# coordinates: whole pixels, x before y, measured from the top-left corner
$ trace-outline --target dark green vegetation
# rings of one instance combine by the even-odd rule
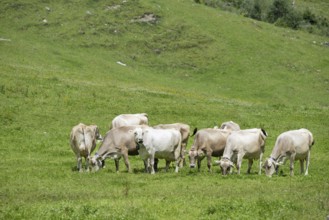
[[[191,0],[99,1],[68,0],[63,1],[33,0],[3,0],[0,4],[0,115],[1,130],[0,219],[224,219],[324,219],[329,213],[329,173],[328,169],[329,99],[329,55],[328,38],[277,27],[198,4]],[[161,172],[153,176],[142,173],[142,161],[137,157],[130,158],[134,173],[128,174],[121,160],[120,173],[116,175],[113,161],[107,161],[107,168],[97,173],[79,173],[72,170],[76,164],[74,155],[69,146],[69,134],[72,127],[80,122],[98,124],[103,135],[107,130],[109,123],[116,114],[136,112],[148,112],[151,125],[161,123],[184,122],[194,127],[203,128],[229,120],[239,123],[242,128],[263,127],[269,133],[265,155],[270,154],[277,136],[286,130],[304,127],[313,132],[316,143],[311,154],[311,163],[308,176],[298,175],[299,166],[296,162],[296,176],[290,179],[288,165],[283,167],[283,175],[269,179],[263,175],[258,176],[255,162],[252,175],[241,174],[222,177],[216,166],[210,174],[203,162],[200,173],[185,166],[177,175],[172,170],[168,173]],[[151,24],[137,21],[145,13],[154,13],[158,19]],[[247,165],[244,161],[241,169],[246,171]],[[118,60],[127,66],[118,65]],[[162,160],[159,167],[165,167]]]
[[[304,30],[310,33],[318,34],[326,36],[329,36],[329,19],[328,15],[329,5],[326,0],[316,0],[312,1],[294,0],[195,0],[195,2],[204,4],[213,7],[218,7],[224,10],[233,11],[248,17],[261,21],[269,22],[282,27],[288,27],[293,29]]]

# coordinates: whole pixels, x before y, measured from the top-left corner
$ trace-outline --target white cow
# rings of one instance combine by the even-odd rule
[[[83,171],[82,166],[82,157],[86,158],[85,159],[87,172],[88,170],[89,172],[89,164],[90,154],[92,153],[96,146],[96,141],[98,140],[102,140],[98,127],[96,125],[92,125],[88,126],[82,123],[79,124],[73,127],[70,136],[70,143],[71,147],[77,158],[77,167],[80,172],[82,172]]]
[[[242,159],[244,158],[249,160],[248,169],[247,173],[250,173],[251,167],[254,159],[259,159],[260,164],[259,165],[259,174],[261,174],[262,162],[262,157],[265,150],[265,141],[267,136],[268,136],[264,129],[255,129],[249,129],[237,131],[234,131],[228,136],[225,149],[221,160],[216,162],[216,163],[220,165],[223,175],[226,175],[228,170],[230,170],[233,166],[233,162],[237,162],[236,163],[238,174],[240,174],[241,165],[242,163]]]
[[[279,164],[280,165],[284,164],[287,159],[290,159],[290,175],[293,176],[294,174],[294,160],[300,160],[301,173],[304,173],[304,159],[306,162],[306,168],[305,175],[308,175],[308,171],[310,159],[310,152],[311,148],[314,143],[313,135],[309,130],[302,128],[303,129],[287,131],[283,133],[278,136],[274,147],[271,154],[270,158],[266,159],[264,165],[265,172],[267,176],[271,177],[274,172],[278,173]]]
[[[179,131],[181,133],[182,141],[181,145],[182,149],[181,154],[182,160],[180,166],[181,167],[184,165],[185,161],[185,155],[186,147],[190,136],[190,127],[188,124],[180,123],[175,123],[171,124],[161,124],[154,126],[153,127],[153,128],[158,129],[175,129]]]
[[[115,128],[121,127],[121,126],[140,125],[148,125],[148,115],[145,113],[138,113],[136,114],[122,114],[117,116],[113,119],[111,124],[110,129]]]
[[[179,168],[179,164],[181,159],[181,134],[178,130],[174,129],[161,129],[147,128],[143,130],[140,128],[136,128],[134,132],[136,142],[139,146],[139,154],[143,161],[148,163],[148,170],[153,174],[155,173],[154,168],[154,158],[162,159],[166,159],[166,171],[168,171],[169,165],[171,161],[175,161],[175,172],[178,172]]]

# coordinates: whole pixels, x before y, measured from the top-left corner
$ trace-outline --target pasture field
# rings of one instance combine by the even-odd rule
[[[0,178],[0,219],[325,219],[329,214],[329,53],[328,38],[280,28],[198,4],[191,0],[130,0],[126,1],[80,0],[51,1],[47,0],[2,0],[0,4],[0,123],[1,127],[0,144],[1,167]],[[270,156],[277,136],[284,131],[305,127],[313,133],[315,142],[311,152],[311,161],[308,176],[299,175],[299,162],[295,166],[295,176],[290,178],[288,164],[282,167],[282,174],[269,178],[257,174],[257,160],[253,165],[252,174],[246,175],[247,163],[243,162],[241,175],[233,174],[223,178],[216,165],[209,173],[204,160],[200,172],[184,167],[176,175],[173,166],[168,173],[164,173],[164,161],[160,161],[160,172],[153,175],[143,173],[143,163],[139,157],[130,157],[133,173],[127,173],[124,163],[120,160],[120,173],[115,173],[114,161],[107,160],[106,168],[96,173],[79,173],[75,170],[76,162],[75,157],[69,146],[69,135],[72,127],[80,122],[98,125],[103,136],[106,132],[113,117],[119,114],[148,112],[150,124],[182,122],[201,129],[230,120],[237,122],[241,128],[263,127],[268,133],[264,157]],[[153,22],[143,22],[139,19],[151,14],[157,19]],[[321,5],[328,6],[325,1],[315,1]],[[189,139],[188,150],[192,144],[193,138]]]

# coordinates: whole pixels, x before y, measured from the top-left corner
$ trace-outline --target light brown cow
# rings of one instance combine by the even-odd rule
[[[153,128],[158,129],[174,129],[178,130],[181,134],[181,140],[182,138],[181,147],[181,155],[182,161],[180,162],[180,166],[181,168],[184,164],[185,166],[185,156],[186,148],[190,135],[190,127],[188,124],[180,123],[174,123],[172,124],[161,124],[154,126],[153,127]]]
[[[124,162],[127,168],[128,172],[131,172],[130,161],[129,163],[128,155],[138,155],[138,150],[136,142],[135,144],[134,130],[138,127],[145,128],[149,126],[143,125],[135,125],[133,126],[124,126],[112,129],[107,132],[101,145],[99,149],[91,159],[91,166],[93,171],[97,171],[104,166],[103,165],[106,158],[115,159],[116,172],[119,172],[119,161],[123,156]]]
[[[232,121],[227,121],[229,122],[223,122],[220,127],[220,129],[233,131],[237,131],[240,130],[240,126],[236,123]]]
[[[223,153],[226,145],[226,142],[227,138],[231,132],[226,130],[219,129],[205,128],[207,129],[202,129],[197,132],[195,136],[194,142],[189,152],[190,166],[190,167],[194,169],[196,160],[197,160],[198,170],[200,170],[201,165],[201,161],[207,156],[207,160],[208,170],[211,171],[212,161],[211,163],[212,156],[214,157],[218,157],[222,156]]]
[[[303,129],[287,131],[279,135],[277,139],[274,147],[271,154],[270,158],[266,159],[264,164],[265,172],[267,176],[271,177],[274,172],[278,173],[278,169],[280,165],[284,164],[287,159],[290,159],[290,175],[293,176],[294,174],[294,160],[300,160],[301,173],[304,173],[304,161],[306,161],[306,168],[305,175],[308,175],[308,171],[310,159],[310,152],[313,145],[314,141],[312,133],[308,130],[303,128]]]
[[[140,125],[148,125],[148,115],[145,113],[138,113],[136,114],[122,114],[117,116],[113,119],[111,124],[110,129],[115,128],[121,127],[121,126]]]
[[[237,169],[239,175],[241,170],[242,159],[244,158],[249,160],[248,167],[248,173],[250,173],[251,167],[254,159],[259,159],[259,174],[261,174],[262,162],[262,157],[265,150],[265,142],[267,135],[266,130],[254,128],[256,129],[249,129],[237,131],[233,131],[227,139],[226,147],[225,148],[222,159],[215,162],[220,165],[223,175],[226,175],[228,170],[229,172],[233,166],[233,162],[236,162]]]
[[[102,140],[98,127],[96,125],[92,125],[88,126],[82,123],[79,124],[73,127],[70,136],[70,143],[71,147],[77,158],[77,169],[81,172],[83,171],[82,166],[82,157],[86,158],[85,159],[86,167],[87,171],[89,171],[89,161],[91,153],[92,153],[96,146],[96,141],[98,140]]]

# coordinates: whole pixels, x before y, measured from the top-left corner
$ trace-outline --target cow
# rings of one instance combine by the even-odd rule
[[[226,175],[229,170],[231,172],[233,166],[233,162],[235,162],[237,167],[237,173],[240,174],[241,165],[242,163],[242,159],[244,158],[249,160],[247,173],[250,173],[251,168],[254,159],[259,159],[259,175],[261,174],[262,164],[262,157],[265,150],[265,141],[268,135],[264,129],[254,128],[256,129],[249,129],[237,131],[232,132],[227,139],[226,146],[224,151],[223,156],[220,161],[216,161],[216,164],[219,164],[223,175]]]
[[[166,159],[166,171],[168,171],[169,165],[171,161],[175,161],[175,172],[178,172],[179,168],[179,164],[181,159],[181,134],[178,130],[174,129],[155,129],[150,127],[145,129],[144,130],[140,128],[136,128],[134,132],[135,137],[135,141],[139,146],[139,154],[144,163],[147,163],[148,169],[151,174],[155,174],[154,165],[154,158],[162,159]]]
[[[143,125],[135,125],[133,126],[124,126],[112,129],[107,132],[101,145],[99,149],[91,159],[91,167],[93,171],[97,171],[103,167],[105,159],[109,158],[114,159],[116,168],[116,172],[119,172],[119,161],[123,156],[124,162],[127,168],[128,172],[131,172],[130,161],[129,163],[128,155],[138,155],[138,151],[134,136],[134,131],[137,127],[143,129],[149,126]]]
[[[300,163],[301,174],[308,175],[308,171],[310,160],[310,154],[311,148],[314,144],[313,134],[308,130],[304,128],[301,129],[286,131],[279,135],[276,140],[275,145],[269,158],[265,159],[264,166],[265,172],[267,176],[271,177],[275,171],[278,175],[278,169],[280,165],[284,164],[287,159],[290,159],[290,175],[293,176],[294,174],[294,161],[299,159]],[[306,161],[306,170],[304,174],[304,161]]]
[[[229,122],[223,122],[220,127],[220,129],[233,131],[237,131],[240,130],[240,126],[236,123],[232,121],[227,121]]]
[[[190,135],[190,127],[188,124],[180,123],[174,123],[172,124],[161,124],[154,126],[153,127],[153,128],[158,129],[174,129],[178,130],[181,134],[181,138],[182,140],[181,145],[182,151],[181,150],[181,155],[182,161],[181,159],[180,167],[182,167],[185,163],[185,156],[186,146],[187,146]]]
[[[110,124],[110,129],[119,127],[123,126],[138,125],[148,125],[148,115],[145,113],[138,113],[136,114],[122,114],[115,117],[112,121],[111,126]]]
[[[82,157],[86,158],[85,159],[85,163],[87,171],[89,171],[89,162],[91,154],[94,150],[96,146],[96,144],[98,140],[102,140],[102,137],[97,126],[98,125],[90,125],[88,126],[82,123],[79,123],[79,124],[73,127],[70,134],[70,143],[71,147],[77,158],[77,168],[79,172],[83,172],[82,165]]]
[[[195,136],[194,141],[191,148],[189,152],[190,168],[194,168],[196,160],[197,160],[198,171],[200,171],[201,162],[206,156],[207,158],[208,171],[211,171],[212,161],[212,157],[218,157],[222,156],[226,145],[227,138],[231,132],[227,130],[219,129],[205,128],[207,129],[202,129],[197,132]]]

